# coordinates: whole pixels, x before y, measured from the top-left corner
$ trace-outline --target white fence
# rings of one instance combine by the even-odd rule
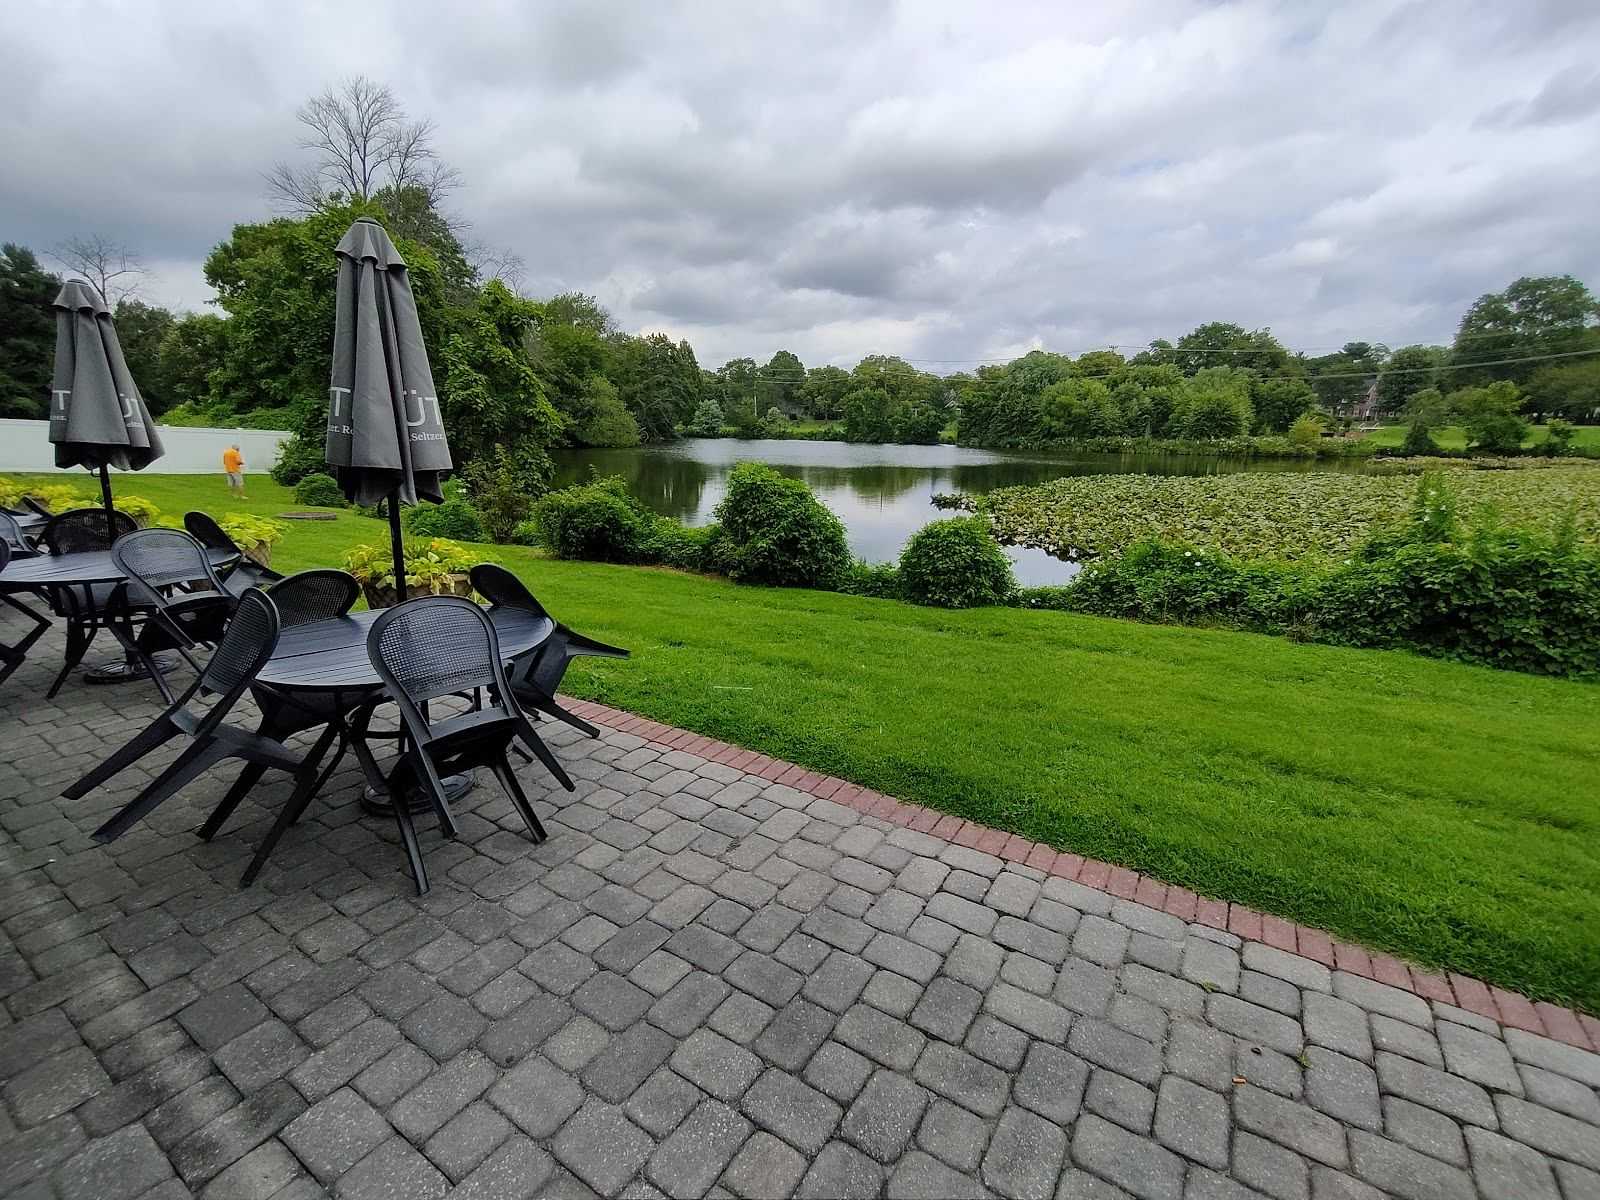
[[[276,460],[279,446],[292,435],[285,431],[157,426],[166,453],[147,469],[155,473],[221,473],[223,449],[236,443],[240,446],[247,472],[266,472]],[[48,440],[48,420],[0,419],[0,472],[42,472],[55,470],[53,449]]]

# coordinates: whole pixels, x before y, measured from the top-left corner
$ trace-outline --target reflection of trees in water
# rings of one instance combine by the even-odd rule
[[[884,502],[891,501],[917,488],[926,488],[930,479],[942,473],[942,469],[922,467],[884,465],[833,467],[808,465],[796,467],[778,467],[784,473],[801,479],[814,489],[821,491],[847,490],[861,500]]]
[[[587,481],[590,464],[601,476],[620,475],[627,483],[630,490],[655,512],[681,520],[691,520],[699,511],[707,484],[726,470],[690,458],[630,449],[570,451],[559,456],[553,486],[558,488]]]

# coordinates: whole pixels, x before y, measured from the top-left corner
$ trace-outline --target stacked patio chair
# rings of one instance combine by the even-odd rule
[[[11,594],[0,585],[0,604],[18,612],[34,623],[34,627],[18,642],[9,645],[0,640],[0,683],[4,682],[23,662],[28,651],[49,627],[49,621]],[[14,553],[9,540],[0,537],[0,573],[4,572]]]
[[[517,698],[523,705],[547,714],[593,737],[598,737],[598,729],[561,706],[556,699],[560,684],[572,660],[583,655],[628,659],[630,651],[589,639],[557,621],[555,631],[541,647],[513,663],[509,679]],[[553,619],[517,576],[497,564],[481,563],[471,568],[470,577],[473,588],[494,606],[520,609],[539,617]]]
[[[46,694],[47,699],[54,698],[72,671],[83,659],[98,632],[111,626],[121,584],[101,583],[54,587],[49,590],[47,597],[50,610],[65,621],[67,641],[63,667]],[[110,549],[115,539],[138,528],[133,519],[122,512],[114,512],[108,536],[107,516],[103,509],[78,509],[51,517],[40,532],[38,539],[52,555]],[[24,501],[46,516],[50,514],[31,500]]]
[[[10,547],[13,557],[29,557],[37,553],[36,547],[24,532],[13,515],[6,511],[0,510],[0,542],[4,542]]]
[[[381,784],[383,776],[364,741],[352,734],[347,718],[352,710],[370,709],[373,692],[287,694],[256,685],[251,692],[262,714],[256,734],[281,741],[298,732],[326,724],[338,741],[314,785],[303,794],[306,804],[319,793],[340,763],[347,749],[354,750],[370,783]],[[318,569],[295,574],[276,582],[266,593],[278,610],[280,631],[347,615],[361,592],[354,578],[340,570]],[[265,764],[248,763],[232,787],[198,832],[203,839],[212,840],[265,772]],[[241,886],[252,884],[285,831],[298,820],[306,805],[285,804],[242,876]]]
[[[196,681],[141,733],[61,794],[75,801],[176,737],[185,737],[190,742],[171,764],[92,835],[97,841],[108,842],[121,835],[175,793],[230,758],[297,775],[297,786],[308,790],[319,758],[332,736],[328,733],[302,758],[278,741],[224,721],[271,655],[279,638],[279,616],[271,600],[260,590],[251,590],[242,597],[220,643]],[[218,697],[207,709],[193,707],[208,694]]]
[[[218,643],[238,598],[226,590],[204,547],[186,532],[152,527],[123,535],[112,548],[113,560],[127,577],[125,601],[128,610],[142,615],[139,631],[127,646],[156,682],[168,704],[175,698],[155,655],[175,649],[199,672],[200,668],[190,652],[200,646]]]
[[[488,767],[500,781],[536,844],[547,837],[511,767],[507,754],[514,740],[521,737],[569,789],[571,781],[531,728],[507,679],[495,630],[486,612],[466,599],[430,595],[391,608],[373,624],[367,639],[368,655],[390,698],[398,706],[407,740],[386,784],[419,895],[429,888],[408,803],[410,791],[419,787],[430,800],[445,835],[454,839],[458,830],[447,801],[443,777],[478,767]],[[481,689],[488,693],[481,707],[456,715],[432,719],[427,710],[430,701]]]
[[[184,522],[185,529],[207,548],[224,550],[237,555],[236,565],[223,574],[223,581],[228,590],[237,596],[251,586],[265,587],[284,578],[282,574],[260,565],[248,556],[209,514],[197,510],[185,513]]]

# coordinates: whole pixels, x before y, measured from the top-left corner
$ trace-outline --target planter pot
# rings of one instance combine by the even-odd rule
[[[407,585],[407,598],[425,595],[446,595],[468,597],[472,591],[470,580],[466,573],[455,573],[431,584]],[[369,608],[374,609],[390,607],[397,603],[398,597],[395,587],[389,586],[381,587],[363,583],[362,591]]]

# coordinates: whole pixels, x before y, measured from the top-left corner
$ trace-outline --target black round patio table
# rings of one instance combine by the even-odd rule
[[[93,550],[56,555],[45,554],[13,559],[0,574],[0,591],[33,591],[43,593],[55,589],[82,589],[74,595],[80,598],[85,615],[92,626],[106,628],[126,646],[131,644],[132,632],[128,627],[133,613],[124,604],[121,587],[107,588],[127,581],[127,574],[114,562],[112,550]],[[91,676],[103,672],[95,681],[117,682],[147,677],[142,665],[133,661],[131,655],[126,664],[111,664],[117,668],[113,674],[106,666],[90,671]],[[229,565],[241,557],[235,551],[207,547],[207,556],[215,568]],[[68,655],[72,653],[73,642],[69,636]],[[69,661],[68,669],[76,663]]]
[[[255,682],[285,692],[342,694],[346,696],[380,692],[384,686],[367,653],[367,632],[384,610],[370,610],[290,628],[282,632],[273,655],[256,676]],[[498,607],[487,610],[495,629],[502,658],[508,663],[542,646],[556,630],[554,620],[519,609]],[[390,814],[387,800],[372,781],[361,803],[374,814]],[[461,777],[450,798],[465,792],[471,785],[470,774]],[[417,796],[411,807],[418,812],[431,804],[425,796]],[[357,736],[367,736],[363,722],[357,729]]]

